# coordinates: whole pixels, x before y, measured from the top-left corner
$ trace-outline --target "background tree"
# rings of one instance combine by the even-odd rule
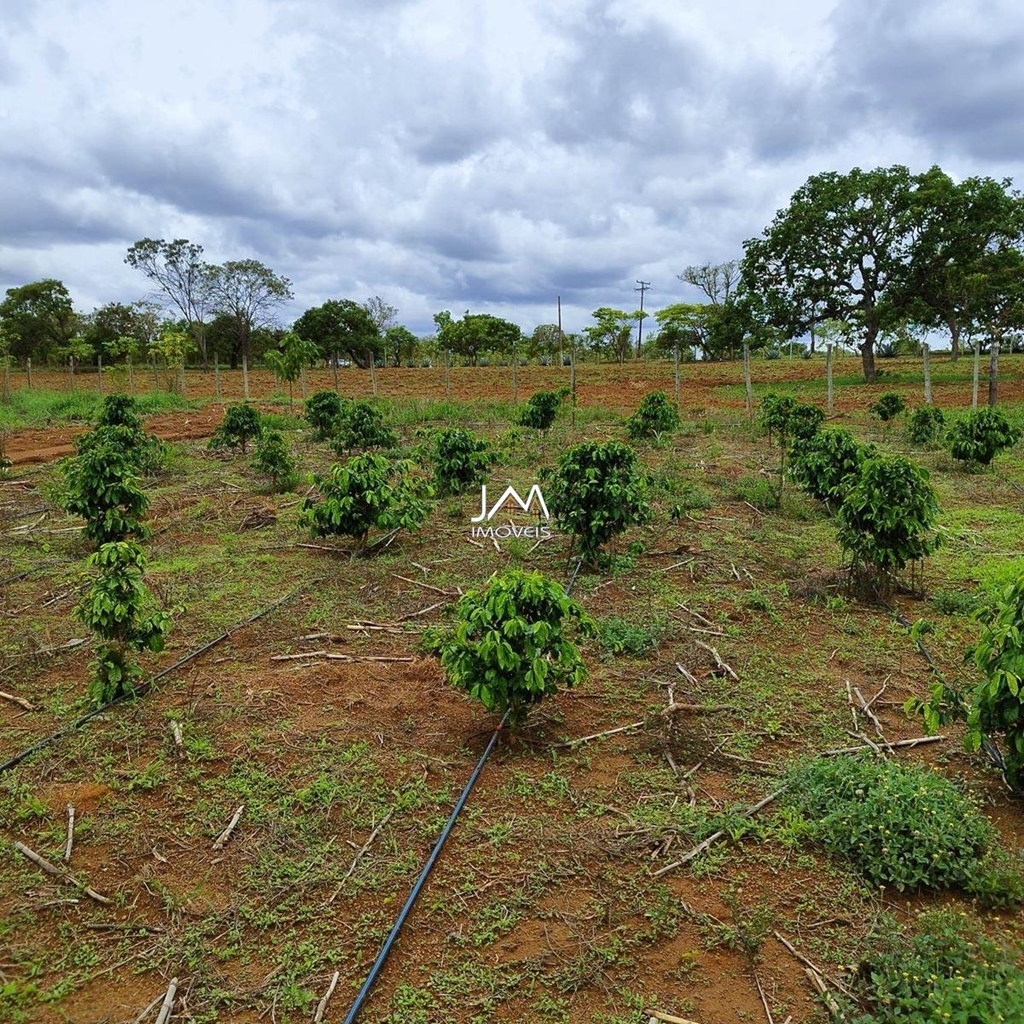
[[[596,323],[583,329],[590,342],[590,347],[599,353],[606,353],[621,364],[632,355],[632,326],[635,321],[634,315],[623,310],[609,307],[600,307],[591,314]]]
[[[206,326],[213,310],[219,269],[202,261],[203,247],[186,239],[165,240],[145,238],[130,245],[124,262],[141,272],[158,287],[184,319],[200,353],[204,368],[208,367],[207,336]]]
[[[524,350],[527,358],[542,360],[546,359],[552,363],[560,363],[559,354],[564,351],[564,334],[560,334],[558,326],[554,324],[543,324],[537,326],[528,339],[525,339]]]
[[[290,281],[254,259],[226,262],[215,270],[213,278],[213,308],[219,313],[233,318],[232,324],[245,368],[251,360],[253,332],[270,327],[274,322],[277,311],[281,304],[293,297]]]
[[[679,347],[681,351],[699,349],[706,360],[711,357],[709,304],[676,303],[655,312],[655,317],[660,326],[658,337],[658,346],[669,351]]]
[[[22,363],[29,358],[42,361],[58,357],[60,349],[66,347],[78,329],[79,318],[75,311],[69,294],[63,283],[55,279],[47,279],[6,290],[6,298],[0,305],[0,319],[13,357]]]
[[[454,320],[448,310],[435,314],[433,319],[437,326],[438,342],[443,350],[449,350],[466,360],[471,365],[477,365],[480,357],[488,353],[497,353],[502,359],[510,356],[513,349],[520,344],[522,333],[518,325],[491,314],[471,314],[467,309],[461,320]]]
[[[319,353],[317,345],[292,330],[284,334],[280,341],[278,348],[268,351],[265,355],[267,366],[289,385],[289,407],[293,408],[294,394],[294,382],[299,379],[305,369],[317,360]]]
[[[719,264],[707,263],[700,265],[692,265],[685,268],[683,272],[677,275],[678,279],[700,289],[712,305],[719,305],[728,302],[740,281],[740,261],[734,260]]]
[[[795,192],[787,208],[778,212],[761,237],[746,241],[742,271],[744,288],[764,301],[776,324],[795,338],[824,318],[838,319],[850,323],[859,338],[865,380],[875,381],[874,348],[880,329],[899,312],[900,299],[906,300],[916,211],[912,198],[915,183],[906,167],[897,166],[866,171],[855,168],[847,174],[828,172],[812,176]]]
[[[384,347],[386,358],[390,358],[396,367],[401,367],[403,358],[409,366],[413,364],[419,345],[419,338],[404,325],[390,326],[385,332],[384,341]]]
[[[293,330],[303,338],[316,344],[322,357],[336,365],[338,359],[345,358],[363,368],[368,368],[368,351],[375,360],[383,353],[383,344],[379,330],[366,308],[350,299],[329,300],[320,306],[308,309],[293,323]]]
[[[382,336],[386,335],[387,330],[397,323],[398,308],[389,304],[378,294],[367,299],[363,306],[377,329],[378,333]]]

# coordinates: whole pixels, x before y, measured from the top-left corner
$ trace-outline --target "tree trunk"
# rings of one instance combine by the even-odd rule
[[[997,338],[992,340],[990,348],[989,381],[988,406],[995,408],[997,402],[998,368],[998,362],[1000,347],[1000,340]]]
[[[26,363],[27,385],[29,390],[33,389],[32,388],[32,367],[31,358],[27,358]]]
[[[976,410],[978,406],[979,383],[980,367],[980,337],[975,339],[974,350],[973,377],[972,409]]]
[[[243,349],[242,356],[243,390],[243,396],[245,401],[248,401],[250,396],[249,391],[248,364],[247,355]]]
[[[926,405],[932,405],[932,395],[929,356],[929,347],[927,343],[922,344],[922,351],[924,382],[924,400]]]
[[[877,335],[877,326],[872,325],[868,327],[865,339],[860,346],[864,376],[867,383],[874,383],[876,379],[875,358],[874,348]]]
[[[337,394],[340,394],[339,379],[338,370],[339,354],[337,350],[335,350],[332,361],[332,365],[334,389]]]
[[[951,362],[956,363],[960,354],[960,339],[961,331],[959,323],[956,319],[949,319],[948,326],[950,331],[951,343]]]
[[[827,407],[829,416],[834,414],[833,364],[833,343],[827,343],[826,350],[826,366],[827,388]]]

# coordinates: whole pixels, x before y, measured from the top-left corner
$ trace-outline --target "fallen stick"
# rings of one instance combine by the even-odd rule
[[[693,617],[702,622],[707,626],[711,628],[715,628],[716,624],[699,613],[695,612],[683,604],[679,604],[678,607]]]
[[[726,830],[721,830],[713,834],[689,851],[680,859],[653,872],[650,877],[658,877],[676,868],[684,865],[705,851],[719,839],[726,835]],[[742,816],[749,817],[754,814],[774,800],[786,790],[783,786],[745,811]]]
[[[183,739],[182,730],[179,722],[172,719],[169,726],[170,728],[175,746],[180,748],[183,744]]]
[[[245,809],[245,805],[243,804],[238,807],[228,825],[215,841],[213,845],[213,849],[218,851],[222,849],[230,837],[240,820]]]
[[[152,934],[164,934],[166,930],[162,927],[142,924],[118,923],[101,923],[85,923],[84,927],[91,930],[102,931],[123,931],[128,932],[143,931]],[[154,1007],[158,1000],[154,1000]]]
[[[164,997],[162,993],[153,999],[151,1003],[146,1006],[135,1019],[133,1024],[141,1024],[160,1003]]]
[[[946,735],[936,735],[896,741],[886,744],[889,748],[912,747],[946,740]],[[820,752],[817,756],[823,757],[857,753],[870,748],[873,744],[864,744],[855,747],[835,748]]]
[[[67,870],[54,865],[19,841],[14,843],[14,849],[38,866],[46,873],[78,888],[92,899],[102,904],[109,905],[112,901],[97,892],[77,879]]]
[[[4,691],[0,691],[0,699],[4,699],[21,707],[27,711],[32,711],[36,710],[35,706],[25,699]]]
[[[756,971],[754,971],[754,979],[761,1001],[766,1013],[768,1024],[774,1024],[774,1020],[768,1003],[762,986]]]
[[[692,686],[699,686],[699,680],[680,663],[676,661],[676,668]]]
[[[428,614],[430,612],[444,606],[447,602],[439,602],[422,609],[399,617],[396,621],[400,623],[407,620]]]
[[[785,946],[790,953],[816,974],[823,978],[825,978],[838,989],[848,996],[852,996],[848,988],[836,979],[825,972],[812,961],[797,950],[790,941],[777,931],[773,931],[774,936],[781,944]]]
[[[68,819],[66,844],[63,858],[65,862],[69,862],[71,857],[74,837],[75,813],[75,809],[74,805],[69,803],[67,806],[67,815]]]
[[[340,971],[335,971],[328,988],[318,1005],[313,1020],[313,1024],[321,1024],[329,1001],[338,983],[340,976]]]
[[[722,659],[716,648],[699,640],[694,640],[697,645],[711,653],[715,660],[718,669],[724,672],[735,681],[739,682],[739,678],[735,671],[726,663]]]
[[[325,660],[333,660],[347,662],[403,662],[410,663],[416,660],[410,656],[358,656],[328,652],[323,650],[295,654],[271,656],[270,661],[287,661],[319,658]]]
[[[401,581],[427,589],[446,597],[458,596],[450,591],[445,590],[436,586],[409,578],[393,573],[392,577]]]
[[[729,634],[718,630],[714,630],[695,627],[691,625],[687,625],[685,628],[692,632],[702,634],[728,638]]]
[[[175,999],[178,982],[177,977],[173,977],[169,984],[159,1013],[156,1019],[156,1024],[165,1024],[170,1018],[172,1012]]]
[[[687,1018],[683,1018],[666,1013],[662,1011],[652,1009],[648,1009],[643,1012],[648,1016],[650,1021],[659,1021],[665,1024],[697,1024],[699,1023]]]
[[[342,881],[347,880],[353,873],[360,859],[368,850],[380,832],[394,814],[394,808],[391,808],[379,824],[375,827],[366,841],[356,854],[353,859]],[[332,902],[334,898],[333,896],[328,902]]]

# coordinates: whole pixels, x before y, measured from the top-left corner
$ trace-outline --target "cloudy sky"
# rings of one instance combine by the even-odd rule
[[[89,0],[0,0],[0,290],[49,276],[64,280],[81,311],[146,295],[147,282],[122,262],[127,246],[140,237],[186,237],[203,245],[210,262],[255,257],[293,281],[295,297],[283,321],[328,298],[384,296],[413,331],[428,332],[436,310],[493,312],[530,329],[554,318],[556,296],[562,296],[565,329],[579,329],[598,305],[636,308],[635,280],[651,281],[647,309],[697,297],[675,277],[687,264],[735,258],[810,173],[903,163],[918,171],[937,163],[956,177],[982,173],[1024,181],[1024,7],[1019,0],[388,0]]]

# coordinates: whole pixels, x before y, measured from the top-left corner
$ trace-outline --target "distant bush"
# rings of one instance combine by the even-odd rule
[[[425,637],[425,647],[440,657],[448,682],[482,702],[489,711],[508,713],[511,725],[520,724],[533,704],[557,692],[559,684],[570,688],[586,678],[586,669],[578,649],[566,634],[574,621],[582,633],[591,633],[594,627],[579,605],[570,599],[561,585],[537,573],[513,569],[496,576],[483,589],[470,591],[461,598],[456,609],[456,626],[450,630],[430,630]]]
[[[946,444],[952,457],[959,461],[987,465],[1002,451],[1012,447],[1020,440],[1021,432],[1012,426],[1000,410],[984,406],[969,413],[961,419],[955,422],[946,435]]]
[[[229,406],[225,411],[224,418],[212,437],[209,444],[210,448],[227,448],[240,451],[244,455],[250,442],[258,438],[262,432],[263,426],[259,411],[247,403]]]
[[[335,432],[342,413],[343,406],[342,399],[333,391],[323,390],[313,394],[304,402],[305,417],[313,432],[314,439],[323,441],[332,437]]]
[[[269,478],[274,489],[278,491],[287,491],[293,489],[298,479],[295,463],[282,433],[276,430],[265,430],[258,439],[251,460],[252,468],[259,474]]]
[[[601,546],[633,525],[649,521],[651,511],[646,499],[646,482],[633,449],[617,441],[603,443],[585,442],[571,447],[562,454],[555,471],[543,474],[550,485],[546,488],[548,503],[559,526],[579,541],[583,559],[592,564],[596,562]]]
[[[125,427],[135,431],[142,431],[142,420],[137,411],[137,404],[134,398],[125,394],[112,394],[105,397],[97,417],[96,425],[100,427],[111,426]]]
[[[829,429],[818,433],[809,438],[795,440],[790,451],[789,474],[803,490],[821,502],[841,502],[856,476],[865,457],[875,454],[873,448],[866,448],[860,445],[849,432],[841,429]]]
[[[679,425],[679,415],[664,392],[658,391],[646,394],[637,409],[627,421],[627,428],[630,440],[637,441],[657,436],[677,429]]]
[[[496,459],[486,441],[476,437],[471,431],[453,427],[438,431],[434,439],[435,473],[435,486],[439,494],[458,494],[484,480],[487,471]]]
[[[921,445],[930,445],[941,437],[943,430],[945,418],[941,409],[935,406],[922,406],[915,409],[911,416],[907,429],[908,436],[913,443]]]
[[[354,449],[391,448],[397,444],[397,435],[386,423],[383,413],[377,406],[368,402],[354,402],[343,407],[337,424],[336,433],[331,443],[332,450],[337,454],[343,454]]]
[[[532,395],[520,413],[516,421],[517,425],[535,429],[548,430],[553,424],[564,396],[560,392],[540,391]]]
[[[773,393],[768,393],[763,397],[759,413],[759,422],[763,430],[767,431],[770,441],[774,436],[784,449],[793,439],[806,439],[816,433],[825,416],[824,412],[818,407],[808,403],[798,403],[790,396],[783,396]]]
[[[889,422],[901,414],[906,408],[906,404],[901,395],[895,392],[889,392],[880,396],[877,400],[869,406],[869,412],[884,422]]]
[[[370,529],[393,531],[400,529],[418,530],[428,515],[427,499],[433,494],[430,486],[415,474],[415,466],[407,460],[391,461],[383,455],[368,453],[334,466],[327,476],[314,476],[313,481],[322,496],[321,500],[305,499],[300,509],[300,524],[311,530],[314,536],[339,535],[353,537],[357,542],[356,553],[364,553]]]

